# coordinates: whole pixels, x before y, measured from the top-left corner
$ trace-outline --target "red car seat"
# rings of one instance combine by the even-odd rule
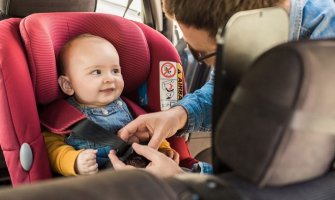
[[[0,120],[1,127],[0,132],[0,144],[4,154],[13,185],[25,182],[30,182],[46,178],[51,176],[50,169],[47,160],[48,158],[45,150],[43,137],[41,132],[35,98],[24,51],[19,32],[19,25],[20,19],[11,19],[1,21],[0,26],[1,33],[0,36],[0,62],[1,72],[0,76],[1,84],[1,94],[0,107],[1,111]],[[34,153],[33,164],[28,172],[21,167],[20,157],[20,148],[23,153],[27,145],[23,145],[28,143]],[[32,155],[28,153],[23,159],[27,158]]]
[[[13,17],[24,17],[33,13],[42,12],[61,12],[95,11],[97,2],[97,0],[71,0],[70,2],[66,0],[27,0],[23,1],[19,0],[0,0],[0,20]],[[1,45],[5,47],[0,50],[2,54],[0,54],[2,66],[6,67],[8,62],[19,66],[25,65],[25,56],[21,58],[16,52],[20,49],[16,47],[22,46],[20,37],[18,34],[19,19],[15,19],[12,21],[8,21],[1,25],[1,34],[4,36],[1,40]],[[5,160],[2,152],[0,149],[0,184],[6,184],[10,183],[10,179]],[[4,149],[15,149],[18,147],[5,139],[0,142]],[[17,69],[13,67],[12,71],[5,70],[3,74],[5,78],[8,74],[6,73],[12,73]],[[24,85],[19,89],[15,89],[15,91],[28,91]],[[18,126],[20,120],[14,118],[13,126]],[[19,60],[9,61],[12,59],[8,55],[14,55]],[[18,173],[12,174],[12,176],[25,177]],[[4,86],[9,82],[5,82],[3,87],[17,87],[15,86]],[[6,101],[3,101],[1,106],[6,106]],[[7,94],[4,90],[4,98],[7,99]],[[17,104],[11,101],[10,105],[12,106]],[[0,134],[4,137],[9,137],[6,135]],[[43,176],[41,172],[38,176]],[[35,179],[31,177],[27,179]],[[42,177],[37,177],[35,178],[39,179]],[[16,81],[15,79],[10,81]],[[16,98],[14,95],[12,98]],[[4,119],[8,121],[9,119]],[[23,182],[22,180],[18,182]],[[21,64],[14,64],[19,63]]]
[[[119,52],[120,62],[125,83],[123,95],[132,101],[139,104],[139,91],[139,87],[145,83],[147,90],[146,94],[147,102],[141,107],[148,112],[160,111],[160,106],[160,61],[166,61],[180,63],[180,59],[173,45],[162,35],[145,25],[127,20],[113,15],[94,13],[46,13],[30,15],[20,21],[20,32],[23,42],[23,50],[18,30],[19,19],[11,19],[3,21],[0,28],[2,32],[0,39],[1,50],[0,48],[2,72],[1,76],[3,83],[1,106],[4,111],[1,117],[1,124],[6,124],[5,129],[1,131],[0,144],[3,149],[13,185],[26,182],[31,182],[51,177],[51,173],[48,163],[48,159],[41,132],[37,108],[44,107],[56,100],[64,97],[58,88],[57,79],[56,57],[63,44],[71,38],[82,33],[89,33],[101,36],[111,41]],[[182,81],[183,94],[186,92]]]

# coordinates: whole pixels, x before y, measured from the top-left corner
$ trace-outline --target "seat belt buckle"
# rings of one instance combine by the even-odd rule
[[[145,168],[150,162],[149,160],[142,156],[136,153],[131,146],[130,144],[128,148],[128,149],[125,150],[124,153],[120,152],[117,152],[117,155],[121,161],[128,165],[131,165],[137,168]]]
[[[135,153],[134,152],[133,147],[132,149],[131,145],[128,145],[127,149],[122,151],[117,150],[116,153],[116,154],[121,161],[125,162],[131,154]]]

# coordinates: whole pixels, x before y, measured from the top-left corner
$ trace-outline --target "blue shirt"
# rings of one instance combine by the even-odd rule
[[[335,4],[333,0],[291,0],[290,17],[289,40],[295,40],[308,38],[311,39],[316,39],[335,38]],[[181,133],[197,131],[211,131],[212,127],[212,99],[214,88],[214,74],[212,71],[210,80],[201,88],[193,93],[188,94],[174,106],[180,105],[187,111],[188,117],[188,121]]]
[[[290,40],[307,39],[320,39],[335,38],[335,4],[333,0],[291,0],[290,19]]]
[[[111,134],[116,134],[118,130],[122,128],[127,124],[133,119],[124,101],[120,98],[105,106],[106,107],[93,108],[79,105],[72,96],[66,100],[70,103],[70,104],[78,109],[83,113],[84,113],[86,117],[98,125],[102,127],[107,130]],[[68,137],[65,138],[65,142],[70,145],[77,149],[97,149],[97,161],[99,169],[104,168],[110,163],[108,156],[110,150],[115,147],[97,144],[87,140],[80,137],[75,134],[71,133]]]

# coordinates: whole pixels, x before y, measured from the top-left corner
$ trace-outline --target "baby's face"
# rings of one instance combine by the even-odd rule
[[[73,42],[68,51],[64,57],[66,65],[65,74],[69,79],[71,85],[74,92],[74,96],[79,103],[91,107],[100,107],[105,106],[118,98],[122,93],[124,86],[124,82],[122,77],[118,54],[113,45],[103,39],[92,37],[81,38]]]

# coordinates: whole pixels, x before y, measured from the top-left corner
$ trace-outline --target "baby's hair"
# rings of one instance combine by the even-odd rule
[[[65,53],[71,46],[73,42],[81,39],[88,38],[95,38],[99,39],[104,40],[110,43],[108,40],[102,37],[88,33],[84,33],[76,36],[72,38],[68,41],[65,44],[61,49],[58,55],[57,59],[58,71],[58,75],[64,75],[65,71],[65,67],[64,58]]]

